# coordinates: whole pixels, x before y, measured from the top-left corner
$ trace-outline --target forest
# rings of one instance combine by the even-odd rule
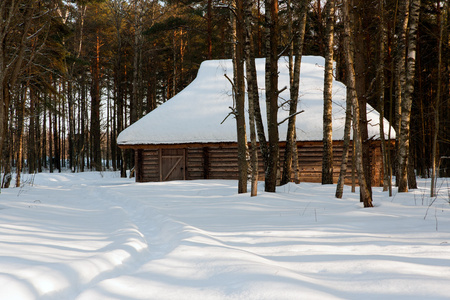
[[[396,138],[394,143],[384,142],[385,174],[395,174],[401,192],[414,187],[414,177],[450,176],[450,72],[449,1],[413,0],[213,0],[70,0],[3,0],[0,5],[0,134],[2,187],[7,189],[14,175],[16,185],[21,186],[20,173],[57,172],[66,169],[76,172],[91,170],[121,170],[122,174],[133,167],[133,154],[117,147],[116,138],[122,130],[178,93],[194,79],[201,62],[210,59],[232,59],[236,62],[234,84],[238,111],[241,96],[247,92],[251,101],[251,61],[260,57],[266,57],[266,94],[268,111],[277,111],[277,70],[273,63],[282,55],[291,56],[292,66],[291,95],[298,89],[297,58],[303,55],[318,55],[326,58],[324,90],[324,104],[326,108],[327,74],[347,84],[348,107],[353,118],[353,129],[361,143],[355,142],[358,174],[363,177],[368,164],[364,162],[364,144],[368,139],[364,107],[367,102],[390,122],[397,134],[385,132]],[[293,161],[278,162],[276,121],[268,120],[268,140],[266,176],[266,190],[272,189],[269,181],[276,182],[276,173],[269,168],[282,164],[289,173]],[[324,155],[323,179],[329,168]],[[297,96],[291,96],[291,107],[296,107]],[[324,148],[329,146],[324,131]],[[244,60],[248,68],[244,79]],[[256,135],[251,127],[249,137]],[[258,116],[249,117],[258,123]],[[243,90],[247,79],[248,91]],[[364,205],[371,206],[370,199]]]

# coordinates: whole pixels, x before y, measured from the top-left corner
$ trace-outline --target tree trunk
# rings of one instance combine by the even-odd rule
[[[343,189],[345,181],[345,178],[347,170],[349,152],[350,140],[351,131],[352,109],[352,101],[351,94],[349,89],[347,89],[346,98],[346,113],[345,118],[344,137],[343,148],[342,159],[341,163],[340,172],[337,184],[335,196],[337,198],[342,198],[343,194]],[[354,150],[352,155],[354,158]]]
[[[49,157],[47,150],[47,139],[48,135],[47,128],[47,110],[45,105],[43,105],[43,111],[42,130],[42,154],[41,159],[43,162],[43,167],[46,168],[47,168],[47,157]],[[44,96],[44,101],[47,101],[46,96]]]
[[[23,70],[23,63],[25,55],[25,51],[28,44],[29,37],[29,33],[33,23],[37,19],[33,17],[37,4],[37,0],[30,0],[25,3],[21,1],[13,1],[5,5],[0,5],[0,15],[2,19],[0,23],[0,149],[3,149],[3,145],[5,138],[9,105],[9,93],[8,88],[14,88],[19,75]],[[12,41],[11,38],[15,39],[18,32],[19,34],[16,40]]]
[[[437,177],[436,166],[438,164],[437,159],[437,142],[439,130],[439,113],[441,93],[442,75],[441,76],[442,64],[442,58],[443,38],[445,19],[448,15],[446,16],[446,10],[444,10],[444,14],[441,18],[440,22],[440,27],[438,43],[438,77],[437,86],[436,101],[434,109],[434,130],[432,144],[432,156],[431,163],[432,167],[431,182],[430,193],[430,197],[434,197],[437,195],[436,190],[436,181]]]
[[[207,16],[206,14],[207,22],[207,59],[210,60],[212,59],[212,0],[207,0]]]
[[[379,28],[379,54],[377,76],[378,74],[378,85],[379,113],[380,135],[382,154],[383,180],[383,191],[388,191],[390,178],[388,168],[388,155],[386,149],[386,144],[384,130],[385,101],[385,62],[385,46],[387,39],[387,35],[385,27],[384,8],[384,0],[379,0],[379,15],[380,19]]]
[[[369,71],[370,62],[368,58],[370,56],[371,44],[367,36],[371,34],[370,30],[367,28],[368,22],[372,20],[372,16],[367,10],[374,7],[373,2],[369,2],[362,0],[353,0],[352,13],[351,20],[353,24],[354,35],[353,39],[354,55],[355,83],[356,93],[358,97],[359,107],[359,125],[363,149],[362,154],[363,166],[367,187],[370,193],[372,193],[371,182],[372,175],[370,157],[370,143],[368,135],[367,106],[369,95],[369,81],[372,80]],[[363,202],[363,196],[359,199]]]
[[[13,142],[12,133],[12,126],[11,122],[7,122],[5,128],[5,133],[4,131],[3,136],[7,139],[11,141],[11,143],[3,143],[1,151],[2,151],[3,176],[1,188],[9,188],[12,178],[11,164],[12,146],[12,140]],[[8,120],[9,111],[9,107],[7,107],[7,113],[6,120]],[[8,130],[6,130],[7,127]]]
[[[257,196],[258,170],[258,151],[256,138],[255,115],[255,102],[259,102],[257,76],[255,64],[254,44],[252,36],[252,26],[253,22],[252,7],[253,5],[251,0],[244,0],[243,7],[244,5],[245,33],[245,48],[244,46],[247,85],[249,116],[249,125],[251,145],[250,157],[251,169],[251,196]]]
[[[68,84],[68,89],[67,93],[68,99],[68,107],[69,129],[68,144],[69,150],[68,148],[69,160],[69,166],[71,171],[75,173],[75,125],[74,108],[74,104],[73,83],[70,78],[67,84]]]
[[[275,192],[276,190],[278,165],[279,161],[279,146],[278,123],[277,117],[278,113],[278,53],[277,49],[278,45],[278,0],[265,0],[266,20],[266,64],[265,68],[266,96],[267,116],[269,143],[269,151],[268,162],[265,174],[265,192]]]
[[[299,84],[301,63],[306,24],[307,6],[307,0],[301,0],[298,11],[299,19],[298,27],[295,33],[291,30],[291,36],[292,40],[289,63],[290,87],[290,108],[289,115],[291,116],[288,121],[288,127],[286,141],[285,157],[284,161],[282,178],[280,184],[283,185],[291,181],[292,173],[292,164],[294,155],[298,155],[295,150],[297,146],[296,139],[296,128],[295,130],[297,108],[298,104]],[[291,24],[293,21],[291,17]]]
[[[235,3],[236,8],[233,23],[233,58],[233,71],[234,76],[233,81],[233,87],[236,106],[236,124],[237,132],[238,154],[238,168],[239,172],[238,193],[247,193],[247,182],[248,168],[247,155],[248,151],[247,146],[246,128],[245,119],[245,89],[244,66],[244,29],[243,6],[243,0],[236,0]]]
[[[61,162],[60,158],[61,158],[59,138],[59,131],[60,131],[58,126],[57,101],[56,97],[55,95],[54,105],[55,113],[53,117],[53,126],[54,154],[54,167],[59,170],[57,171],[61,173]],[[55,89],[56,91],[56,86]]]
[[[54,158],[53,153],[53,144],[52,133],[53,133],[52,129],[53,125],[52,118],[52,113],[50,109],[48,112],[48,132],[45,132],[45,133],[48,137],[48,143],[49,147],[48,150],[49,170],[50,173],[53,173],[54,169],[53,158]]]
[[[20,188],[21,184],[21,175],[23,167],[23,146],[24,124],[25,102],[27,90],[25,87],[22,87],[23,91],[19,92],[17,96],[17,110],[16,108],[17,116],[17,137],[16,135],[17,143],[17,154],[16,175],[16,182],[15,186]]]
[[[409,147],[408,166],[408,175],[407,173],[408,187],[410,189],[417,189],[417,184],[415,170],[415,163],[414,165],[415,159],[414,160],[415,156],[414,149],[413,147]],[[410,145],[412,144],[410,138]]]
[[[139,87],[140,83],[139,80],[141,69],[140,60],[141,30],[141,16],[140,7],[138,3],[138,0],[134,0],[134,12],[135,16],[134,23],[134,41],[133,64],[133,70],[132,93],[130,107],[130,124],[132,124],[139,119],[138,112],[139,111],[138,107],[141,100],[140,98]]]
[[[406,45],[406,36],[408,27],[409,15],[409,0],[399,1],[398,16],[398,21],[396,31],[396,38],[394,41],[396,44],[394,61],[395,59],[395,93],[394,118],[395,116],[394,128],[396,132],[396,139],[395,152],[396,154],[395,163],[396,184],[398,187],[400,170],[399,167],[399,141],[401,133],[402,103],[402,98],[404,98],[405,84],[405,67]]]
[[[93,168],[97,171],[102,171],[101,154],[101,144],[100,121],[100,57],[100,44],[99,29],[97,29],[96,34],[96,55],[94,59],[93,63],[91,67],[92,80],[91,97],[91,128],[92,154]]]
[[[29,173],[31,174],[36,172],[37,166],[37,157],[36,153],[38,148],[38,141],[36,134],[36,106],[36,92],[33,87],[30,87],[30,113],[29,122],[28,145],[28,152],[27,156]]]
[[[36,103],[36,109],[35,130],[35,148],[37,168],[37,172],[41,173],[42,171],[42,167],[43,163],[42,154],[43,153],[45,152],[43,144],[43,140],[40,127],[40,119],[41,111],[40,106]]]
[[[405,77],[406,77],[404,98],[402,98],[401,109],[401,126],[399,140],[398,162],[399,166],[399,181],[398,192],[408,192],[408,163],[410,139],[410,122],[414,88],[415,63],[416,55],[417,32],[420,10],[420,0],[412,0],[410,7],[410,14],[407,51],[408,52],[407,57]]]
[[[343,45],[346,56],[347,76],[347,89],[349,89],[353,110],[353,122],[354,132],[353,141],[355,146],[355,150],[353,153],[356,159],[356,167],[360,189],[360,193],[365,207],[373,207],[371,194],[367,186],[366,180],[363,167],[361,130],[360,127],[360,112],[358,98],[356,92],[355,72],[350,42],[352,37],[350,27],[349,11],[348,10],[349,0],[344,0],[342,5],[344,24],[344,40]]]
[[[328,0],[326,11],[327,16],[326,27],[326,36],[327,42],[326,46],[324,80],[324,90],[323,95],[324,99],[323,118],[323,147],[322,170],[322,184],[333,184],[333,156],[332,133],[332,92],[333,70],[333,58],[334,50],[333,52],[334,22],[335,4],[334,0]]]

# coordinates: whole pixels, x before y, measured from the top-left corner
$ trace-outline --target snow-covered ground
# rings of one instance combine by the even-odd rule
[[[335,185],[324,186],[309,183],[291,184],[279,188],[275,194],[264,193],[261,184],[259,196],[251,198],[249,194],[237,195],[237,181],[210,180],[136,184],[132,179],[124,179],[114,172],[97,173],[25,175],[27,182],[23,187],[4,190],[0,196],[0,299],[227,299],[450,299],[450,179],[439,180],[440,197],[429,198],[429,181],[419,180],[420,189],[406,194],[395,194],[392,198],[378,188],[374,189],[374,208],[362,208],[357,196],[346,187],[343,200],[333,198]]]

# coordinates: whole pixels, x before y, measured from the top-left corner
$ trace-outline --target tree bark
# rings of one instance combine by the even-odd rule
[[[296,116],[298,103],[299,85],[301,62],[303,52],[303,48],[306,24],[307,6],[307,1],[305,0],[300,1],[298,13],[299,17],[298,27],[294,34],[293,29],[291,35],[292,40],[289,63],[290,87],[290,108],[289,115],[291,116],[288,121],[288,127],[286,139],[286,145],[282,176],[280,184],[283,185],[291,181],[292,173],[292,168],[294,155],[298,155],[296,149],[297,145],[296,140]],[[289,22],[293,23],[293,19]]]
[[[398,187],[400,174],[399,161],[400,160],[399,153],[399,142],[401,133],[402,103],[402,99],[406,96],[404,95],[405,89],[405,76],[406,68],[405,70],[406,44],[406,39],[409,17],[409,6],[410,0],[406,0],[402,1],[399,1],[398,14],[398,21],[396,31],[396,38],[394,41],[396,44],[394,61],[395,59],[395,95],[394,116],[395,114],[394,128],[396,132],[396,143],[395,147],[396,157],[395,164],[396,184]]]
[[[101,154],[101,143],[100,120],[100,56],[100,33],[98,28],[96,31],[95,57],[91,67],[92,80],[91,95],[91,132],[92,150],[92,154],[93,168],[97,171],[102,171]]]
[[[15,186],[20,188],[21,184],[21,175],[23,167],[23,150],[24,122],[25,106],[25,102],[27,90],[25,87],[22,87],[23,90],[17,96],[17,101],[18,103],[16,111],[17,113],[17,152],[16,175],[16,181]]]
[[[265,174],[265,192],[276,192],[277,177],[279,158],[279,145],[278,122],[277,118],[278,112],[278,50],[278,0],[265,0],[266,26],[266,63],[265,70],[266,96],[267,116],[269,143],[269,149],[268,162]]]
[[[132,94],[130,106],[130,124],[132,124],[139,119],[139,103],[142,101],[140,96],[140,84],[141,64],[141,59],[140,55],[141,51],[142,20],[141,13],[141,8],[138,0],[134,0],[134,38],[133,61],[133,71]]]
[[[334,52],[333,48],[334,44],[333,42],[334,38],[334,22],[335,4],[334,0],[328,0],[326,6],[326,13],[327,17],[326,26],[326,37],[327,41],[326,46],[324,80],[324,89],[323,96],[324,100],[323,117],[323,147],[322,170],[322,184],[333,184],[333,156],[332,133],[332,93],[333,71],[333,56]]]
[[[342,198],[343,194],[343,189],[345,181],[345,177],[347,172],[348,161],[349,155],[350,137],[351,133],[352,108],[352,101],[351,94],[349,89],[347,89],[346,98],[346,111],[345,118],[344,137],[343,148],[342,159],[340,168],[340,172],[337,184],[335,196],[337,198]],[[352,154],[354,157],[354,150]]]
[[[371,54],[371,43],[368,37],[372,33],[368,27],[369,22],[373,20],[371,11],[374,7],[373,2],[369,2],[362,0],[353,0],[352,10],[348,10],[351,14],[351,19],[353,26],[354,56],[355,82],[356,93],[358,97],[359,107],[360,112],[359,117],[359,125],[361,136],[363,152],[362,153],[363,167],[365,174],[367,187],[370,193],[372,193],[371,182],[372,175],[370,157],[370,143],[368,135],[367,107],[370,91],[370,87],[369,82],[372,80],[370,72],[370,62],[369,58]],[[359,199],[363,202],[363,196]]]
[[[408,163],[410,140],[410,122],[414,88],[415,65],[416,55],[417,32],[420,10],[420,0],[411,0],[410,11],[410,15],[408,27],[409,30],[408,35],[407,56],[405,78],[406,76],[404,98],[402,98],[401,109],[401,126],[399,140],[398,162],[399,164],[399,181],[398,192],[408,192]]]
[[[35,173],[37,169],[37,152],[39,140],[37,137],[36,132],[36,92],[33,87],[30,87],[30,113],[29,122],[28,145],[28,152],[27,156],[29,173]]]
[[[233,81],[233,87],[236,106],[236,113],[235,111],[237,133],[238,153],[238,168],[239,172],[238,181],[238,193],[247,193],[247,184],[248,166],[247,155],[248,151],[247,146],[246,128],[245,119],[245,89],[244,66],[244,29],[243,6],[243,0],[235,0],[235,14],[233,22],[233,28],[232,32],[233,36],[233,71],[234,76]]]
[[[383,180],[383,191],[388,191],[390,182],[388,160],[388,156],[386,146],[384,125],[385,105],[385,47],[387,39],[387,35],[385,26],[384,7],[384,0],[379,0],[379,17],[380,21],[379,26],[379,54],[377,75],[378,79],[379,118],[380,130],[380,135],[382,154]]]
[[[441,93],[442,77],[441,73],[442,67],[443,34],[444,32],[445,19],[449,15],[445,16],[447,11],[444,7],[444,14],[445,15],[441,16],[440,25],[438,44],[438,77],[436,98],[436,102],[434,108],[434,130],[432,144],[432,156],[431,161],[432,169],[431,180],[430,193],[430,197],[434,197],[437,195],[436,190],[436,185],[437,173],[436,169],[438,164],[437,159],[437,144],[439,129],[439,112]],[[448,7],[448,1],[447,4]]]
[[[342,10],[344,23],[344,40],[343,45],[346,58],[347,80],[347,89],[349,89],[353,110],[353,121],[354,133],[353,140],[355,147],[355,151],[353,154],[356,159],[356,166],[360,190],[360,194],[364,204],[364,207],[373,207],[371,194],[367,186],[365,175],[363,167],[361,130],[360,127],[360,112],[358,98],[356,91],[355,73],[350,41],[352,37],[350,29],[350,21],[348,8],[349,0],[343,0]]]
[[[245,48],[244,46],[246,73],[249,114],[249,125],[251,145],[250,157],[251,171],[251,196],[257,196],[258,171],[258,150],[256,138],[255,111],[255,103],[260,101],[259,100],[257,77],[255,63],[254,42],[252,36],[252,29],[253,19],[252,10],[253,2],[250,0],[243,0],[245,27]]]
[[[71,79],[69,79],[68,83],[67,81],[68,87],[67,93],[68,99],[68,109],[69,129],[68,143],[69,150],[68,148],[69,160],[69,167],[72,172],[75,172],[75,126],[74,107],[74,103],[73,84]]]
[[[33,18],[36,7],[36,0],[30,0],[28,1],[2,1],[0,5],[0,15],[2,19],[0,23],[0,149],[3,149],[3,145],[7,126],[7,120],[9,104],[9,92],[8,87],[13,89],[20,74],[23,70],[23,63],[25,55],[25,50],[28,44],[28,36],[35,18]],[[18,38],[12,31],[20,27],[20,35]]]

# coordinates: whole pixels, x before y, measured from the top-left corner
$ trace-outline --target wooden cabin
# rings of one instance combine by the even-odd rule
[[[183,91],[120,133],[117,144],[123,149],[133,149],[135,154],[135,170],[137,182],[207,179],[238,179],[236,129],[236,122],[233,117],[228,117],[233,101],[230,84],[223,74],[232,79],[232,67],[231,60],[215,60],[202,63],[196,79]],[[307,56],[302,58],[299,110],[305,111],[296,118],[297,140],[300,175],[300,181],[311,182],[321,182],[322,158],[322,142],[323,72],[324,58]],[[333,118],[334,178],[336,183],[339,174],[342,151],[342,141],[345,116],[345,86],[336,80],[333,84]],[[380,141],[376,139],[370,142],[370,154],[372,169],[372,185],[379,186],[382,181],[382,163]],[[378,114],[368,105],[368,120],[374,123],[369,129],[369,136],[378,136]],[[279,87],[286,86],[289,81],[286,63],[281,57],[279,64]],[[280,161],[283,161],[287,128],[287,121],[279,126],[280,140]],[[264,86],[264,59],[257,59],[257,66],[259,86]],[[260,93],[260,103],[262,116],[266,115],[264,93]],[[278,119],[283,121],[288,115],[288,109],[280,107]],[[346,177],[346,183],[351,183],[351,158]],[[264,179],[263,161],[260,157],[260,180]],[[289,97],[286,91],[280,94],[280,102]],[[389,126],[386,120],[385,129]]]
[[[206,143],[204,144],[175,144],[121,146],[125,149],[134,149],[135,157],[135,176],[137,182],[207,179],[238,179],[237,143]],[[321,182],[322,160],[322,141],[300,141],[297,142],[300,182]],[[370,156],[372,168],[372,186],[382,186],[383,179],[380,141],[370,141]],[[343,141],[333,141],[334,169],[333,182],[337,182],[339,176]],[[352,180],[352,172],[351,149],[345,183],[350,184]],[[259,160],[259,180],[264,180],[264,172],[261,154]],[[284,159],[285,142],[281,142],[280,147],[280,162]]]

